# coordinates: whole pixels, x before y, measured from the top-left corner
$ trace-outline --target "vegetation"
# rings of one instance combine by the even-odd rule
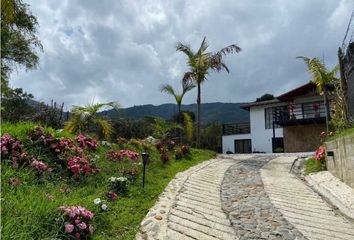
[[[102,103],[92,104],[84,107],[82,106],[74,106],[71,111],[71,116],[69,120],[65,125],[65,129],[70,132],[88,133],[97,132],[107,139],[109,140],[112,129],[111,123],[98,113],[105,107],[110,107],[118,111],[120,106],[114,102],[110,102],[108,103]]]
[[[309,174],[312,173],[326,170],[326,167],[324,161],[318,161],[313,158],[308,158],[305,162],[305,174]]]
[[[30,12],[28,4],[24,4],[22,0],[1,0],[1,96],[7,95],[10,89],[8,85],[8,78],[10,74],[16,66],[21,66],[28,70],[36,68],[38,65],[39,60],[37,51],[42,50],[42,46],[37,36],[38,32],[37,31],[38,23],[36,17]]]
[[[331,71],[327,70],[327,68],[324,63],[322,63],[319,59],[315,58],[311,58],[300,56],[297,58],[303,59],[307,66],[309,72],[312,76],[312,82],[316,84],[318,93],[319,93],[323,94],[324,98],[324,103],[326,107],[326,118],[327,132],[329,132],[329,125],[328,121],[329,117],[329,103],[328,98],[329,94],[328,87],[329,89],[329,84],[333,84],[337,82],[338,82],[338,78],[336,76],[340,67],[337,64]]]
[[[181,112],[181,107],[183,98],[186,93],[194,88],[195,86],[193,83],[189,82],[183,82],[182,85],[182,93],[180,94],[175,91],[171,85],[167,84],[161,86],[160,88],[161,92],[165,92],[174,97],[178,107],[178,112],[180,116]]]
[[[266,101],[269,100],[273,100],[275,98],[274,95],[267,93],[261,96],[261,97],[256,99],[256,102]]]
[[[96,239],[134,239],[140,223],[157,198],[175,174],[207,159],[214,157],[214,152],[203,150],[191,149],[189,154],[189,148],[170,143],[164,146],[168,162],[160,160],[161,155],[155,146],[148,142],[141,140],[120,141],[120,143],[98,142],[91,138],[83,135],[75,136],[65,131],[58,131],[51,128],[35,128],[36,124],[28,122],[15,124],[3,123],[2,132],[10,134],[12,140],[3,136],[1,140],[1,151],[7,150],[3,146],[16,145],[27,156],[28,164],[23,160],[22,165],[14,166],[11,163],[16,152],[2,152],[1,166],[2,170],[1,180],[2,196],[1,202],[2,208],[2,238],[7,239],[51,239],[58,238],[65,239],[80,234],[79,239],[91,238]],[[145,189],[142,188],[142,179],[140,159],[136,154],[147,150],[150,155],[150,162],[147,168]],[[64,161],[67,156],[70,160]]]
[[[336,133],[327,137],[326,140],[327,141],[331,141],[341,137],[344,137],[350,135],[354,135],[354,127],[350,127],[344,130],[340,131],[339,131]]]
[[[207,52],[209,46],[207,42],[205,36],[198,50],[194,52],[189,46],[181,43],[177,43],[176,50],[184,53],[187,57],[187,66],[189,67],[189,71],[185,73],[183,79],[183,83],[192,82],[196,84],[198,93],[197,96],[197,133],[196,143],[199,148],[200,145],[200,140],[201,118],[201,86],[207,78],[210,70],[213,70],[218,72],[224,70],[228,72],[230,71],[223,61],[223,56],[228,54],[240,52],[241,48],[235,44],[226,47],[214,53],[210,52]]]

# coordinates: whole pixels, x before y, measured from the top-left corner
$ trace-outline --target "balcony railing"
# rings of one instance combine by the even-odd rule
[[[326,116],[326,111],[325,106],[323,102],[314,102],[310,103],[296,104],[291,104],[287,106],[280,107],[274,108],[274,123],[282,126],[295,125],[304,124],[321,123],[325,122]]]
[[[223,135],[229,135],[242,134],[246,134],[250,133],[250,124],[249,122],[246,122],[242,123],[237,123],[223,124]]]

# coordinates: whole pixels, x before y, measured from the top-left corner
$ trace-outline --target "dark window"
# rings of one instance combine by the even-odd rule
[[[265,128],[268,129],[272,129],[273,127],[274,115],[275,109],[279,108],[277,109],[284,108],[282,107],[268,107],[270,108],[265,108]],[[275,124],[275,128],[279,128],[281,127],[277,124]]]
[[[235,153],[251,153],[252,151],[252,146],[251,139],[243,139],[241,140],[236,140],[234,141],[235,149]]]

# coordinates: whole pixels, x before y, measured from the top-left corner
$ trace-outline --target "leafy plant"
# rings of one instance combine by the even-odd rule
[[[106,120],[103,116],[99,114],[99,111],[106,107],[110,107],[118,111],[120,106],[114,102],[110,102],[108,103],[104,103],[92,104],[84,107],[80,106],[74,106],[71,111],[71,116],[68,122],[65,123],[65,129],[70,132],[89,133],[94,131],[100,129],[100,133],[107,139],[109,139],[111,133],[112,127],[109,121]]]
[[[206,52],[209,46],[206,40],[205,36],[198,50],[194,52],[189,46],[181,43],[176,44],[176,50],[184,53],[187,57],[187,66],[190,68],[189,71],[184,74],[183,81],[185,83],[192,82],[196,84],[198,92],[197,99],[197,147],[201,146],[200,145],[200,139],[201,117],[200,111],[201,99],[201,84],[204,83],[210,70],[213,70],[218,72],[224,70],[229,73],[229,69],[223,61],[223,56],[233,53],[237,53],[241,51],[241,48],[235,44],[226,47],[214,53],[210,52]]]
[[[182,82],[182,93],[180,94],[176,92],[170,84],[166,84],[161,86],[160,88],[161,92],[165,92],[174,97],[178,107],[178,111],[179,115],[181,113],[181,109],[182,101],[184,96],[187,92],[192,90],[195,86],[192,82]]]

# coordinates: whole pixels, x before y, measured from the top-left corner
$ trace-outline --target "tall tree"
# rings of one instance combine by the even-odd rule
[[[94,129],[100,128],[102,135],[107,139],[109,139],[112,129],[111,123],[104,118],[104,116],[100,115],[99,112],[101,110],[105,107],[109,107],[113,108],[118,111],[120,106],[114,102],[110,102],[108,103],[103,103],[93,104],[86,106],[74,106],[71,112],[71,116],[68,122],[65,123],[65,129],[71,132],[89,133]]]
[[[165,92],[170,95],[174,97],[177,105],[178,107],[178,112],[180,117],[181,113],[181,107],[183,98],[186,93],[194,88],[196,86],[191,82],[183,82],[182,85],[182,92],[181,94],[175,91],[171,85],[170,84],[166,84],[161,86],[160,89],[161,92]]]
[[[229,73],[229,70],[223,60],[223,56],[233,53],[237,53],[241,51],[241,48],[235,44],[227,46],[216,52],[207,52],[209,46],[206,40],[205,36],[198,50],[194,52],[189,45],[186,45],[179,42],[176,46],[176,50],[184,53],[187,57],[187,66],[189,67],[189,71],[186,72],[183,79],[184,82],[192,82],[196,84],[198,89],[197,98],[197,147],[201,146],[200,145],[200,136],[201,116],[201,112],[200,108],[201,104],[201,86],[206,79],[210,71],[213,70],[218,72],[224,70]]]
[[[27,70],[33,69],[37,67],[39,62],[38,50],[42,51],[42,46],[40,41],[37,36],[37,31],[38,23],[36,17],[30,12],[28,4],[24,4],[22,0],[1,0],[1,80],[2,94],[5,94],[8,89],[8,76],[16,66],[22,66]]]
[[[327,68],[323,62],[316,58],[310,58],[302,56],[300,56],[296,58],[298,58],[303,59],[307,66],[309,72],[312,76],[312,82],[316,84],[317,88],[317,92],[323,94],[324,98],[324,103],[326,107],[326,121],[327,133],[329,130],[328,122],[329,118],[329,112],[328,91],[328,84],[338,81],[338,79],[336,76],[340,67],[337,64],[330,72]]]

